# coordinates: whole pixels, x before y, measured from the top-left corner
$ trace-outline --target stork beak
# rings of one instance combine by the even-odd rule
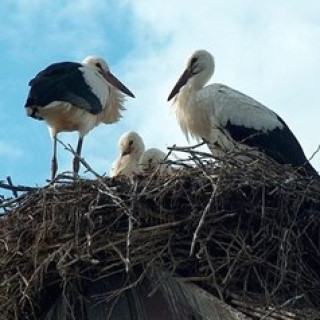
[[[103,71],[102,74],[106,81],[116,88],[129,96],[134,98],[135,97],[133,93],[123,84],[109,71]]]
[[[192,75],[191,68],[187,68],[182,74],[175,85],[168,97],[168,101],[170,101],[179,91],[187,82]]]
[[[124,150],[123,151],[121,154],[121,156],[125,156],[131,153],[132,152],[132,148],[130,146]]]

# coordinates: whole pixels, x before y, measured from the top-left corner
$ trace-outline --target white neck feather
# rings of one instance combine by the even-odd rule
[[[125,100],[125,95],[115,88],[111,86],[110,85],[109,96],[106,105],[102,112],[98,115],[98,121],[103,122],[107,124],[116,122],[120,119],[122,110],[126,110],[123,104]]]
[[[206,109],[201,103],[198,103],[197,98],[198,91],[192,85],[192,83],[188,83],[187,85],[182,88],[176,97],[174,101],[174,107],[178,121],[182,131],[186,137],[189,142],[189,137],[196,138],[194,139],[199,140],[203,138],[208,139],[207,135],[209,131],[210,125],[210,119]]]
[[[194,90],[198,90],[204,87],[204,86],[209,80],[212,76],[214,71],[214,65],[209,65],[211,66],[208,66],[200,72],[189,79],[188,83],[189,83],[190,88],[193,88]]]

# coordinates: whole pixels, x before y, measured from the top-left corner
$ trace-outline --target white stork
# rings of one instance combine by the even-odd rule
[[[308,174],[317,175],[316,171],[308,161],[298,141],[286,124],[277,114],[252,98],[227,86],[217,83],[205,86],[213,74],[214,70],[214,58],[210,53],[204,50],[196,50],[187,60],[185,69],[168,97],[168,101],[175,98],[173,103],[180,127],[188,139],[189,135],[195,138],[206,140],[211,151],[214,156],[219,156],[236,148],[245,149],[254,149],[263,152],[280,164],[290,164],[296,167],[303,167]]]
[[[159,169],[160,174],[169,173],[171,173],[171,169],[169,165],[163,163],[167,156],[167,154],[157,148],[150,148],[144,152],[140,160],[141,171],[144,172],[149,172],[149,173],[156,170],[159,165],[160,165],[160,171]]]
[[[131,91],[124,86],[110,71],[107,63],[101,58],[94,56],[88,56],[81,63],[69,62],[54,63],[37,74],[29,83],[31,87],[29,93],[25,106],[27,110],[27,115],[36,119],[45,120],[48,126],[53,142],[53,150],[51,164],[51,178],[54,178],[58,168],[57,161],[57,136],[59,132],[72,131],[79,131],[79,136],[76,151],[77,155],[73,161],[73,171],[78,174],[79,166],[79,158],[81,154],[82,145],[84,136],[91,130],[100,123],[110,124],[118,121],[120,117],[120,111],[124,109],[123,104],[124,100],[124,96],[120,91],[133,98],[134,96]]]
[[[143,141],[140,135],[134,131],[130,131],[123,134],[119,139],[118,143],[118,147],[120,151],[120,154],[113,164],[110,173],[111,177],[121,176],[125,176],[129,178],[132,178],[134,174],[140,173],[140,167],[139,165],[140,159],[145,149]]]

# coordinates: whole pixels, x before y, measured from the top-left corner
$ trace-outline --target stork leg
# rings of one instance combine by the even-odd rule
[[[81,156],[81,153],[83,141],[83,137],[79,136],[76,152],[77,156],[74,156],[73,163],[73,170],[75,174],[78,174],[79,169],[80,165],[79,157]]]
[[[57,137],[55,134],[53,137],[53,152],[51,162],[51,180],[53,180],[54,179],[58,168],[57,161],[57,156],[56,158],[57,150]]]

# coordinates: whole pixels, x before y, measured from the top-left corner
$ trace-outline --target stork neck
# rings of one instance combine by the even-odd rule
[[[184,109],[188,109],[190,104],[194,98],[195,93],[198,89],[195,88],[192,83],[188,82],[185,86],[181,88],[174,101],[174,104],[176,108]]]
[[[199,73],[190,78],[189,82],[189,87],[190,89],[193,88],[193,90],[198,90],[204,87],[205,85],[209,80],[212,77],[214,69],[212,68],[205,69],[203,70]]]
[[[201,101],[198,101],[197,96],[198,91],[193,87],[187,88],[189,87],[185,86],[178,95],[174,105],[177,118],[180,126],[183,132],[189,141],[189,136],[197,139],[205,138],[207,139],[210,122],[206,109]]]

